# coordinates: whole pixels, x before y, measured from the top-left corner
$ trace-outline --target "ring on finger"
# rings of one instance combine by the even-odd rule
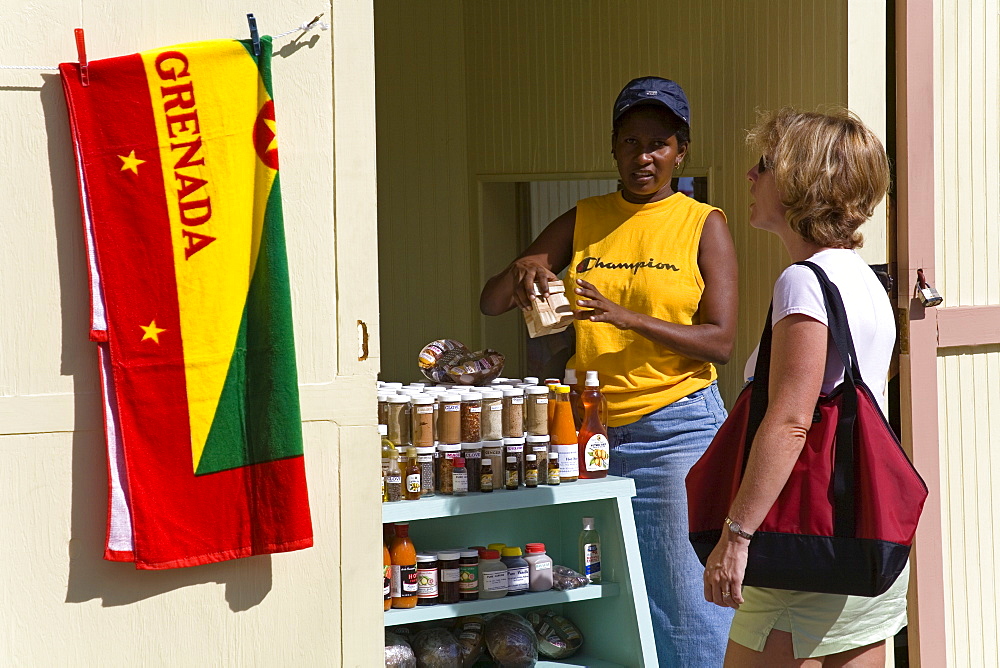
[[[726,598],[731,596],[731,592],[727,591],[722,592],[722,597]]]

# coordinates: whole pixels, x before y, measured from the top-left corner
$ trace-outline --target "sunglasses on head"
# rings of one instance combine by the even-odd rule
[[[763,174],[769,168],[768,164],[763,155],[761,155],[757,165],[758,173]]]

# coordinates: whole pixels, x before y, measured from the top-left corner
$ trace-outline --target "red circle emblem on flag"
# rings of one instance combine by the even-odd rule
[[[268,100],[259,111],[253,128],[253,140],[255,151],[264,164],[274,170],[278,170],[278,159],[274,105],[272,100]]]

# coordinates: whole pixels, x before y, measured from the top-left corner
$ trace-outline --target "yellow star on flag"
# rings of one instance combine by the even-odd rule
[[[167,330],[156,327],[155,319],[147,326],[140,325],[140,327],[145,333],[141,340],[143,341],[150,339],[159,344],[158,335]]]
[[[271,119],[264,118],[263,121],[272,133],[272,138],[268,145],[265,149],[265,152],[272,150],[277,148],[276,125],[276,121]]]
[[[134,149],[128,156],[117,156],[122,160],[123,164],[120,171],[131,170],[134,174],[138,174],[138,166],[145,163],[147,161],[136,158]]]

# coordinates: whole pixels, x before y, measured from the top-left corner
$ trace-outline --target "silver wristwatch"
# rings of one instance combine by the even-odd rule
[[[730,532],[738,535],[748,540],[753,539],[753,534],[747,532],[743,530],[741,525],[735,521],[726,516],[725,522]]]

